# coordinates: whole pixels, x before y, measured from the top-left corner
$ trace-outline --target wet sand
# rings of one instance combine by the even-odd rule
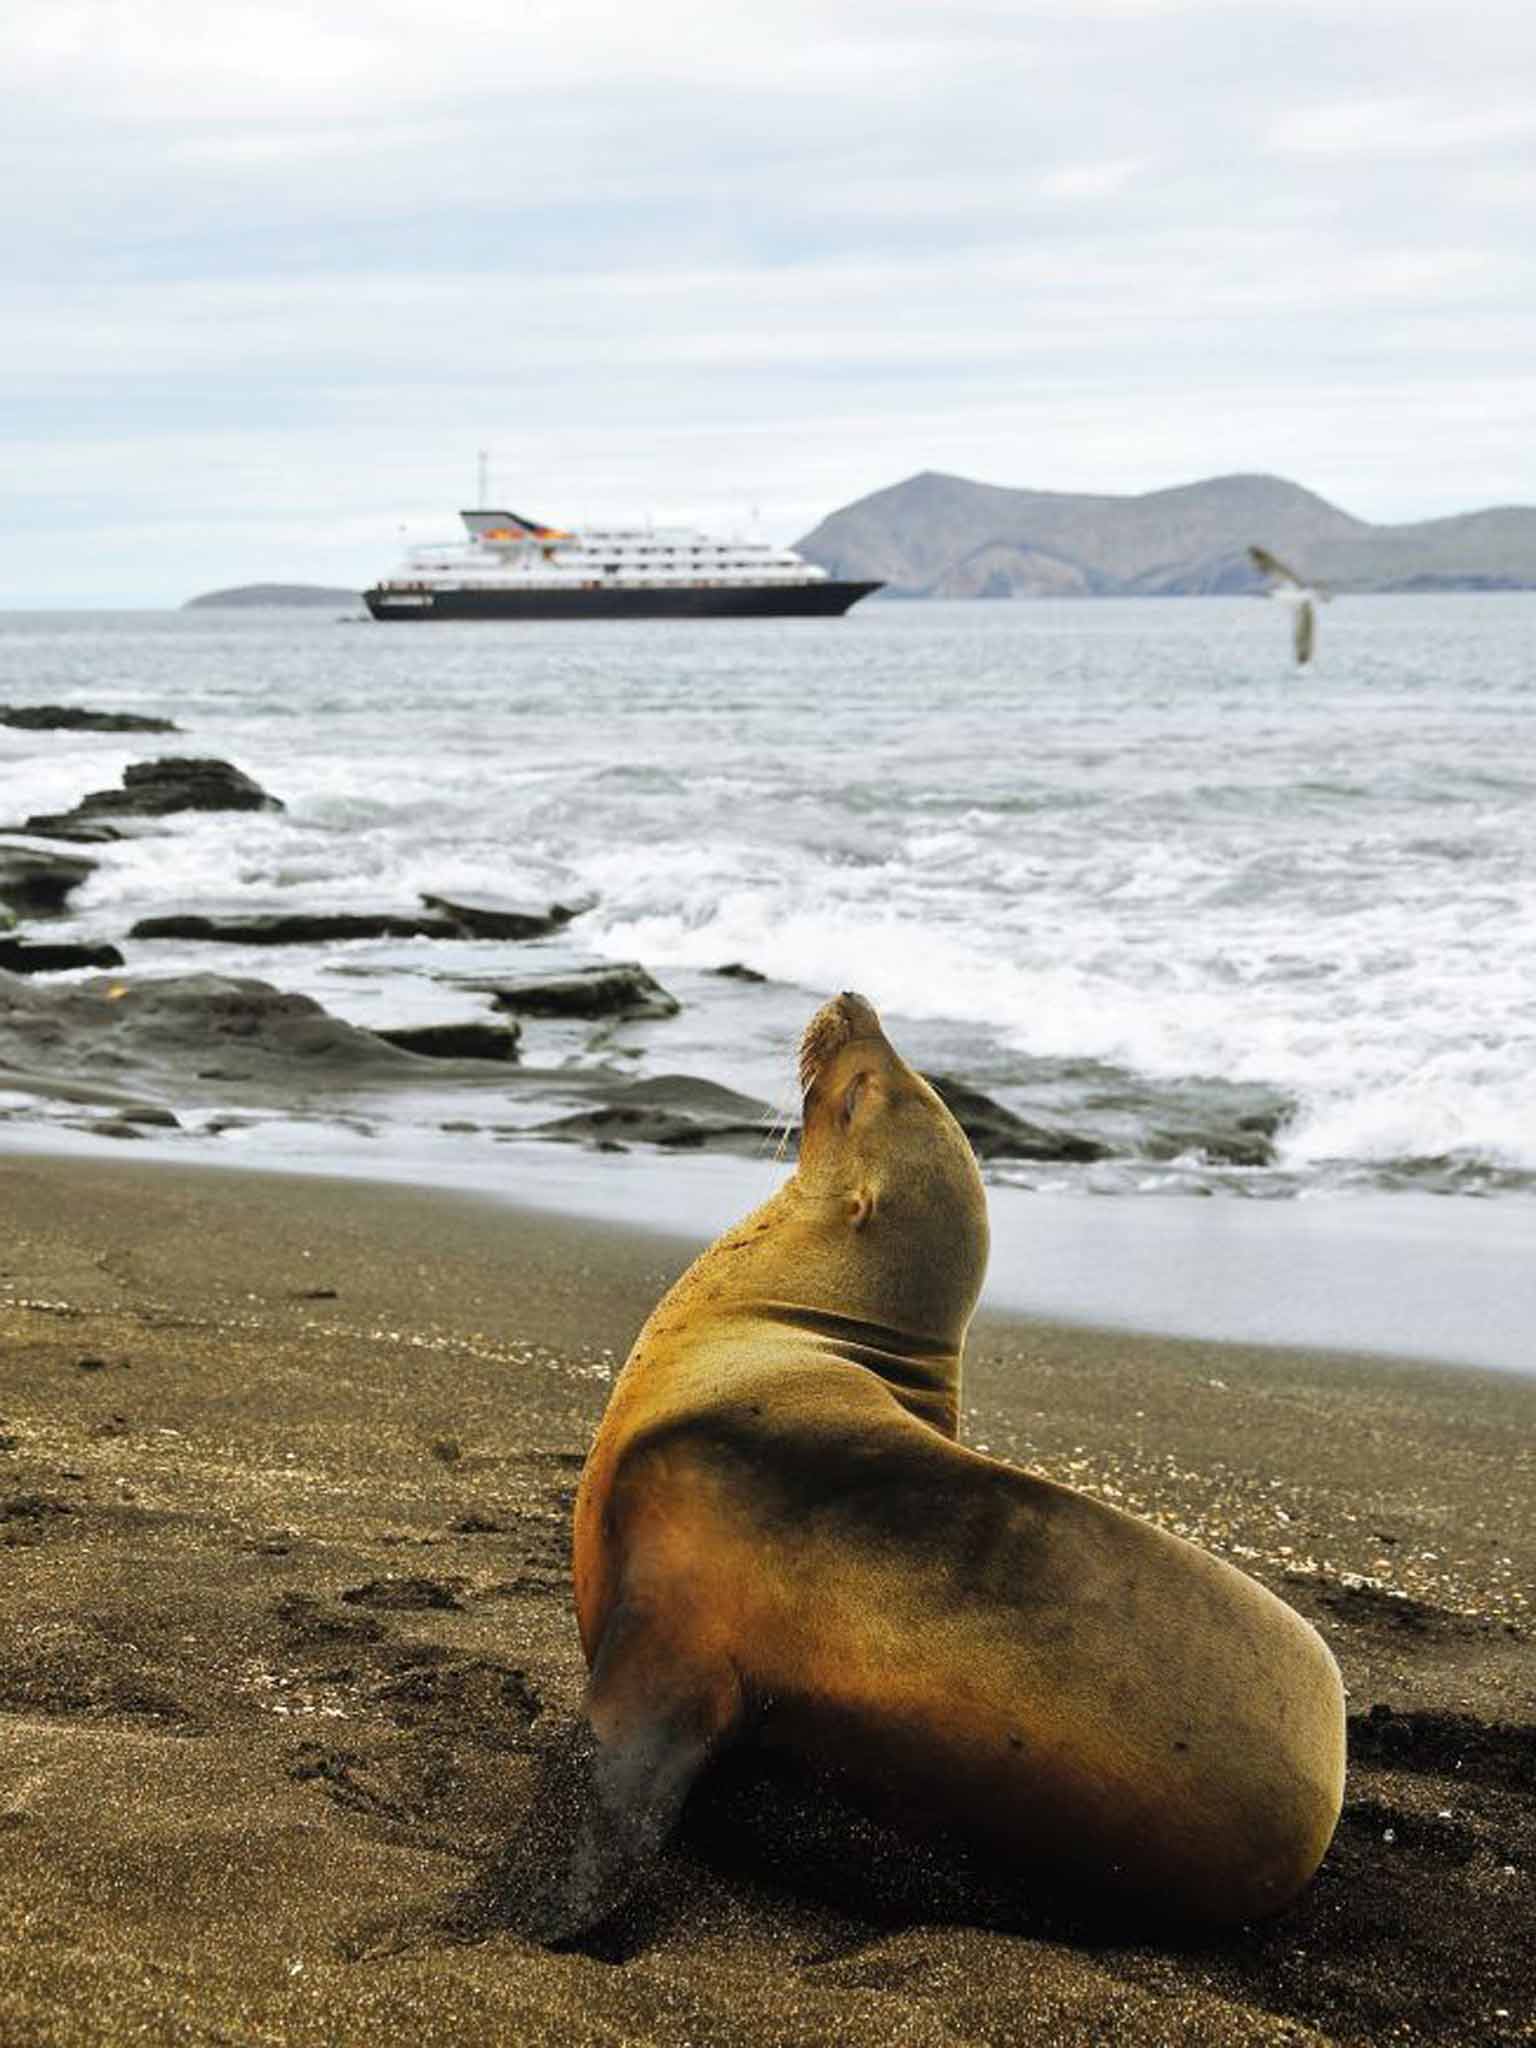
[[[576,1703],[583,1678],[568,1594],[568,1509],[587,1438],[637,1325],[692,1246],[441,1193],[251,1173],[11,1156],[0,1161],[0,2041],[7,2043],[594,2043],[1188,2044],[1536,2042],[1536,1379],[1348,1355],[1164,1340],[984,1316],[969,1350],[966,1439],[1160,1520],[1235,1559],[1317,1622],[1338,1655],[1351,1696],[1351,1769],[1343,1824],[1316,1884],[1281,1920],[1179,1951],[1132,1928],[1072,1930],[1008,1891],[1006,1874],[920,1854],[796,1787],[738,1770],[704,1785],[651,1896],[596,1954],[544,1955],[464,1907],[530,1798],[535,1722]]]

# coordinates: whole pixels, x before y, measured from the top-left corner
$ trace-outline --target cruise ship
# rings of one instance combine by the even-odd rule
[[[881,582],[838,580],[786,548],[759,541],[720,541],[688,528],[560,530],[501,510],[461,511],[468,540],[413,547],[400,568],[363,594],[375,620],[518,620],[841,615],[862,597],[882,587]]]

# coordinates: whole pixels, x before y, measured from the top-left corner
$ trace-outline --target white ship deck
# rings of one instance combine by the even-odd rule
[[[578,533],[539,527],[510,513],[475,511],[461,514],[469,533],[468,541],[427,544],[412,548],[401,566],[380,584],[382,589],[403,593],[449,588],[516,591],[607,588],[619,589],[744,588],[809,585],[827,582],[826,572],[788,549],[754,540],[719,540],[687,528],[634,529],[594,528]]]

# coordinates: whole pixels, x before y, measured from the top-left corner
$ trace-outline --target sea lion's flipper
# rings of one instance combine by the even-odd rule
[[[498,1869],[508,1919],[525,1935],[548,1946],[571,1945],[604,1925],[630,1898],[658,1858],[698,1775],[736,1727],[742,1702],[739,1683],[729,1663],[705,1664],[696,1650],[631,1608],[620,1607],[610,1619],[598,1649],[582,1717],[545,1748],[527,1821]]]

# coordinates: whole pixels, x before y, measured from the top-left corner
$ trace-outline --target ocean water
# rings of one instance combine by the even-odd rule
[[[388,628],[317,613],[0,616],[0,703],[68,702],[175,717],[178,738],[0,732],[0,823],[67,806],[135,761],[174,751],[225,757],[286,802],[284,814],[193,816],[112,847],[74,902],[73,930],[120,940],[135,917],[190,907],[414,908],[420,890],[595,894],[595,907],[554,940],[519,946],[419,941],[278,949],[125,943],[130,973],[240,972],[308,993],[353,1022],[382,1026],[478,1014],[484,1006],[444,976],[637,958],[685,1004],[680,1017],[605,1032],[526,1023],[524,1061],[558,1073],[589,1064],[703,1076],[790,1107],[795,1037],[813,1006],[842,986],[864,991],[910,1058],[975,1085],[1036,1122],[1094,1138],[1107,1155],[1091,1165],[1013,1163],[993,1177],[1052,1192],[1306,1199],[1388,1191],[1528,1201],[1536,1184],[1536,597],[1340,598],[1322,612],[1315,664],[1294,668],[1285,613],[1253,600],[863,605],[843,620]],[[453,1105],[427,1093],[376,1106],[365,1124],[371,1149],[430,1144],[490,1158],[486,1128],[442,1134]],[[254,1139],[273,1164],[350,1140],[273,1116]],[[507,1114],[529,1122],[559,1106],[558,1077],[545,1104],[523,1098]],[[712,972],[734,961],[768,978],[748,984]]]

